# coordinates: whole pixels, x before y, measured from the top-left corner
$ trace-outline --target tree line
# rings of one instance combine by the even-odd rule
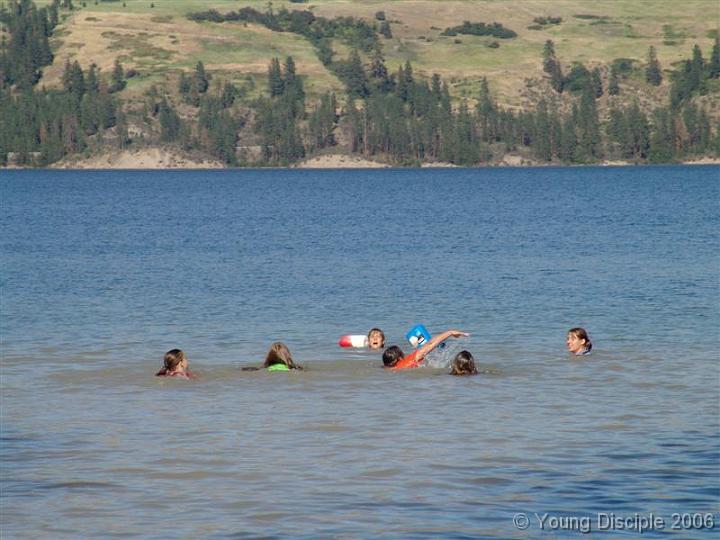
[[[43,67],[54,61],[48,41],[64,12],[74,8],[69,0],[56,0],[40,9],[30,0],[13,0],[0,7],[0,23],[5,30],[0,47],[0,165],[6,165],[10,154],[16,164],[45,166],[71,154],[103,144],[123,148],[142,139],[211,155],[228,165],[287,165],[337,144],[341,133],[351,152],[401,165],[417,165],[424,161],[440,161],[469,166],[496,160],[509,152],[530,155],[539,162],[593,163],[607,158],[656,163],[669,162],[697,155],[720,154],[720,130],[696,98],[717,88],[720,75],[720,46],[717,37],[706,61],[698,45],[674,70],[663,70],[651,46],[643,70],[631,59],[617,59],[608,66],[587,67],[577,62],[564,70],[552,41],[545,43],[540,60],[549,85],[533,107],[522,111],[499,106],[485,78],[478,83],[475,100],[453,99],[450,86],[437,73],[429,79],[417,75],[410,61],[391,72],[384,60],[377,24],[350,17],[321,18],[308,11],[258,11],[248,7],[223,15],[213,10],[189,15],[193,20],[218,22],[240,20],[259,23],[279,31],[292,31],[310,38],[345,85],[344,95],[323,94],[308,101],[302,78],[291,56],[269,60],[265,91],[260,98],[245,99],[245,90],[228,81],[215,80],[200,61],[192,72],[178,74],[176,93],[152,86],[141,111],[128,113],[121,97],[133,73],[117,61],[110,73],[67,60],[59,89],[39,87]],[[650,110],[641,108],[637,99],[612,99],[605,115],[599,114],[598,99],[604,95],[621,96],[627,91],[626,79],[640,70],[647,84],[660,86],[667,76],[667,103]],[[328,44],[331,37],[342,39],[353,48],[346,59],[336,59]],[[141,126],[143,135],[130,136],[130,121]],[[377,12],[376,21],[386,22],[384,12]]]

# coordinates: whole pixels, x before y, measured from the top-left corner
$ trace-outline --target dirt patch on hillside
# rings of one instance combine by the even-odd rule
[[[127,150],[116,153],[106,153],[86,158],[67,158],[51,166],[52,168],[69,169],[184,169],[224,168],[219,161],[190,158],[178,152],[159,148],[148,148],[140,150]]]
[[[328,155],[320,156],[306,160],[296,165],[297,168],[386,168],[391,167],[387,164],[368,160],[356,156],[337,154],[330,154]]]

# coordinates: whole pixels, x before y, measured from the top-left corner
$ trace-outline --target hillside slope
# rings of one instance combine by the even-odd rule
[[[681,3],[633,0],[591,3],[586,0],[498,0],[308,1],[272,2],[252,0],[82,0],[8,0],[10,10],[0,4],[0,114],[0,165],[47,165],[62,159],[66,166],[76,155],[93,156],[110,148],[133,151],[158,148],[219,160],[226,165],[285,166],[307,158],[350,153],[396,165],[544,163],[580,164],[622,160],[660,163],[720,156],[720,43],[717,26],[720,6],[715,0],[691,0]],[[157,158],[157,164],[180,162]]]
[[[542,77],[541,51],[546,40],[554,40],[558,57],[566,66],[577,61],[592,65],[608,65],[616,58],[630,58],[644,64],[649,46],[655,46],[662,67],[666,69],[687,56],[694,43],[709,51],[717,26],[720,8],[715,0],[692,0],[681,2],[618,0],[608,2],[524,0],[448,1],[443,0],[365,1],[320,0],[309,3],[273,2],[273,9],[310,10],[319,17],[352,16],[374,21],[376,12],[383,11],[392,31],[393,38],[381,40],[387,66],[392,70],[410,60],[417,74],[428,78],[435,72],[451,83],[454,96],[477,96],[477,80],[486,75],[501,104],[523,106],[523,91],[529,79]],[[261,1],[217,1],[177,0],[167,1],[128,0],[90,3],[67,19],[56,41],[57,53],[53,65],[46,70],[44,81],[48,86],[58,85],[66,59],[78,60],[84,66],[94,62],[107,73],[119,57],[126,67],[135,68],[140,74],[127,91],[140,93],[153,84],[172,81],[175,70],[190,71],[199,60],[204,62],[208,70],[240,83],[251,78],[261,86],[271,57],[293,56],[310,94],[341,89],[342,85],[319,61],[309,41],[296,33],[274,32],[254,23],[196,23],[185,18],[188,13],[215,8],[221,13],[250,6],[263,11],[269,4]],[[498,40],[488,36],[441,36],[442,31],[465,21],[498,22],[517,33],[516,39]],[[563,22],[532,29],[536,17],[561,17]],[[499,48],[487,47],[495,40]]]

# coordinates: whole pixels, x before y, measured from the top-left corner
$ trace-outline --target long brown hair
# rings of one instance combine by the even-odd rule
[[[576,327],[569,330],[568,333],[573,335],[580,340],[584,341],[585,350],[589,352],[592,348],[592,344],[586,330],[580,327]]]
[[[303,369],[302,366],[298,365],[293,362],[292,356],[287,346],[281,342],[274,342],[269,349],[264,364],[265,368],[278,364],[284,364],[290,369]]]
[[[175,371],[178,366],[186,359],[185,355],[183,351],[179,349],[173,349],[166,352],[164,356],[163,362],[164,364],[162,369],[156,373],[156,376],[164,376]]]
[[[453,361],[451,372],[452,375],[477,375],[477,369],[475,365],[474,359],[471,353],[465,350],[463,350],[456,355]]]

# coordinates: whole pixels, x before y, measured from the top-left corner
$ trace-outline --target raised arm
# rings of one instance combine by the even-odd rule
[[[426,355],[437,347],[442,342],[451,337],[457,338],[460,337],[466,337],[470,334],[457,330],[448,330],[434,337],[427,343],[418,349],[415,355],[415,360],[418,362],[422,360]]]

